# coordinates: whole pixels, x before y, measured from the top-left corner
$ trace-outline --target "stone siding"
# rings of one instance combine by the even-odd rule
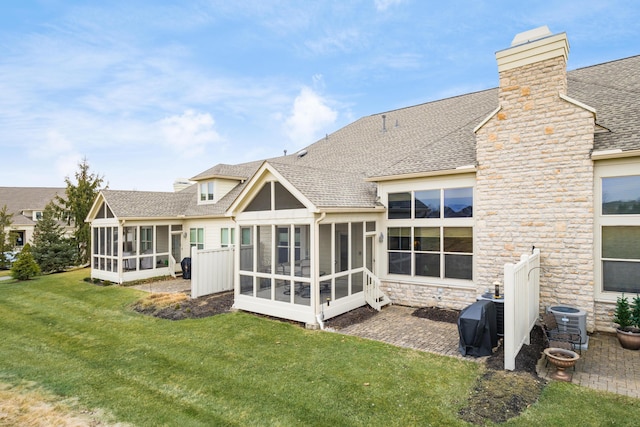
[[[615,327],[618,326],[613,323],[614,312],[616,303],[612,302],[606,302],[598,301],[595,305],[595,329],[599,331],[611,332],[615,332]]]
[[[501,108],[476,134],[478,167],[474,211],[476,222],[476,282],[481,289],[503,277],[503,267],[506,262],[516,263],[522,253],[530,253],[533,246],[541,249],[541,308],[559,304],[575,306],[588,311],[588,330],[594,329],[593,234],[593,163],[589,157],[593,146],[594,118],[591,112],[560,98],[559,93],[566,94],[566,65],[563,57],[556,57],[500,73],[499,104]]]
[[[416,307],[436,307],[461,310],[475,301],[478,295],[485,291],[480,292],[474,288],[466,288],[438,285],[417,284],[413,283],[384,281],[381,284],[381,290],[390,297],[391,301],[395,304]]]

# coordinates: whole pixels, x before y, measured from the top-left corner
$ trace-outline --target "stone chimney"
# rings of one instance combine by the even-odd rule
[[[499,92],[500,103],[513,101],[514,97],[527,96],[542,100],[549,97],[557,97],[559,93],[566,95],[567,91],[566,65],[569,52],[569,44],[565,33],[553,35],[546,25],[538,28],[520,33],[515,36],[509,48],[496,53],[496,57],[500,79]]]
[[[474,207],[476,222],[477,271],[476,282],[486,285],[502,278],[502,268],[505,263],[516,263],[522,254],[531,252],[532,245],[540,249],[545,273],[541,275],[541,308],[547,305],[565,304],[579,307],[593,313],[593,166],[590,156],[595,126],[595,110],[567,96],[567,64],[569,44],[565,33],[553,35],[546,26],[516,35],[510,47],[496,53],[499,77],[497,109],[476,127],[476,151],[478,167],[476,175],[476,197]],[[565,248],[572,248],[570,258]],[[592,316],[588,324],[593,325]]]

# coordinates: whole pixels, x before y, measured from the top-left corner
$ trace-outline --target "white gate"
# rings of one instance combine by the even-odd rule
[[[234,248],[226,248],[207,250],[198,250],[193,246],[191,253],[191,297],[196,298],[202,296],[234,289],[233,279],[234,263]]]
[[[507,263],[504,267],[504,364],[505,370],[515,370],[515,359],[523,344],[530,345],[530,333],[539,315],[539,298],[540,250],[535,248],[532,255],[523,254],[519,263],[515,264]]]

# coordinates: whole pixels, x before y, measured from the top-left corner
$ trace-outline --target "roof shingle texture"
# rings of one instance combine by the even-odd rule
[[[364,117],[340,129],[306,148],[305,156],[295,154],[270,159],[266,161],[319,208],[367,208],[375,206],[376,192],[375,184],[365,181],[366,177],[380,177],[437,172],[475,164],[476,157],[474,128],[498,106],[498,91],[494,88]],[[609,130],[595,134],[594,150],[614,149],[631,150],[640,149],[640,55],[568,72],[568,96],[596,109],[597,114],[596,123]],[[109,192],[107,200],[118,217],[120,211],[136,216],[153,216],[178,215],[195,216],[222,215],[246,185],[246,180],[215,205],[197,205],[196,189],[187,189],[188,197],[179,193],[159,193],[129,192]],[[197,180],[223,176],[250,178],[263,162],[252,162],[239,165],[217,165],[191,178]]]
[[[33,187],[0,187],[0,209],[7,205],[7,213],[14,215],[11,219],[13,227],[28,225],[34,226],[37,223],[30,217],[25,216],[21,213],[26,210],[36,211],[40,211],[44,210],[45,206],[54,199],[56,195],[65,196],[65,188]]]

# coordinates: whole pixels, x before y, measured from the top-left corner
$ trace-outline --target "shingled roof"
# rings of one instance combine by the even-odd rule
[[[498,90],[494,88],[364,117],[338,130],[297,153],[265,160],[319,208],[361,208],[374,207],[376,195],[375,184],[368,181],[394,176],[433,173],[476,164],[475,136],[473,129],[498,106]],[[568,96],[596,109],[596,123],[606,130],[595,134],[594,150],[620,149],[625,150],[640,150],[640,55],[568,72]],[[179,215],[194,216],[211,216],[222,215],[240,193],[246,183],[245,180],[215,205],[198,205],[196,191],[193,187],[180,193],[104,192],[116,216],[139,217],[154,217]],[[217,165],[195,176],[193,181],[223,177],[248,179],[257,171],[262,161],[235,165]]]
[[[54,199],[57,194],[64,198],[66,188],[35,187],[0,187],[0,209],[6,205],[8,213],[14,215],[11,219],[13,227],[22,226],[33,226],[37,223],[31,219],[33,218],[22,215],[22,211],[40,211],[44,210],[45,206]]]
[[[167,192],[130,191],[116,190],[103,190],[101,192],[115,216],[122,219],[131,218],[170,218],[183,215],[188,205],[192,203],[196,203],[196,185],[193,185],[183,190],[175,193]]]

